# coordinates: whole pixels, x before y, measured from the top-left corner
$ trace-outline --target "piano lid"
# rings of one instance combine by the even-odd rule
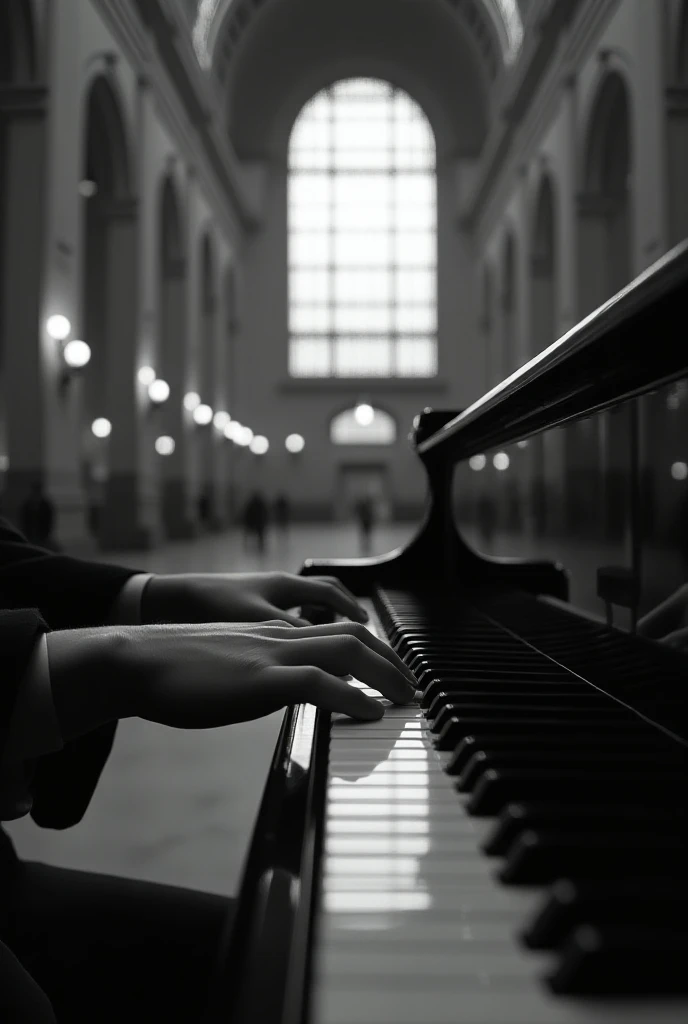
[[[686,303],[688,295],[688,241],[684,241],[559,339],[426,439],[416,441],[420,456],[460,461],[499,445],[508,444],[560,425],[584,418],[635,396],[643,395],[688,374],[688,349],[686,345]]]

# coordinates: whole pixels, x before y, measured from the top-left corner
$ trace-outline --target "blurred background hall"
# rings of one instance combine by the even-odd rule
[[[408,439],[414,416],[424,407],[463,410],[566,332],[688,235],[688,0],[0,0],[0,499],[2,512],[34,538],[67,551],[158,571],[298,568],[305,557],[384,552],[412,535],[422,517],[426,483]],[[641,613],[670,593],[688,574],[688,388],[681,382],[608,413],[470,459],[455,475],[455,514],[471,544],[493,555],[556,557],[570,569],[572,601],[599,615],[595,569],[608,564],[641,567]],[[25,818],[9,826],[21,853],[61,864],[234,892],[281,717],[263,721],[202,734],[175,732],[137,721],[125,721],[90,812],[78,829],[51,835]],[[630,516],[632,489],[641,494],[640,516]]]

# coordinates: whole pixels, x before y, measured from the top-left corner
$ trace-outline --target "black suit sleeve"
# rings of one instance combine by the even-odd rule
[[[139,570],[90,561],[52,552],[32,544],[17,530],[4,519],[0,519],[0,605],[16,608],[38,608],[51,628],[59,629],[101,625],[105,622],[111,605],[125,582]]]
[[[24,675],[34,647],[41,634],[47,631],[47,625],[36,609],[21,609],[20,610],[0,611],[0,755],[3,749],[18,690]]]

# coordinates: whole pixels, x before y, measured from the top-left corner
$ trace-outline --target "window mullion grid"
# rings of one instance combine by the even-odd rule
[[[389,154],[390,158],[389,181],[389,208],[390,258],[389,272],[391,276],[390,287],[390,328],[389,341],[392,370],[393,376],[398,376],[398,362],[397,358],[398,346],[397,320],[398,300],[398,286],[397,217],[397,167],[395,157],[397,125],[397,105],[394,101],[396,97],[396,89],[393,89],[389,113],[391,123],[390,128]]]

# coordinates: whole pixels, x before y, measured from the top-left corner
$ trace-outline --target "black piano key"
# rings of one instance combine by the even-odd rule
[[[431,678],[423,687],[423,693],[420,703],[423,708],[429,707],[438,694],[445,692],[450,693],[455,692],[459,693],[474,692],[484,694],[496,693],[521,694],[540,694],[544,696],[591,695],[601,695],[585,682],[554,680],[539,682],[533,679],[519,680],[500,678],[477,680],[470,673],[465,676],[454,675]]]
[[[573,828],[581,832],[610,832],[634,830],[638,834],[676,835],[685,833],[688,825],[688,808],[654,808],[612,803],[574,806],[556,803],[512,803],[504,808],[493,829],[483,842],[482,851],[489,856],[505,856],[519,835],[525,831],[543,828]]]
[[[552,882],[563,876],[572,876],[578,879],[617,877],[655,877],[659,875],[668,878],[685,879],[688,871],[688,844],[681,838],[670,836],[651,836],[641,835],[630,827],[625,833],[606,834],[565,831],[530,830],[520,834],[509,850],[505,863],[498,873],[499,880],[508,884],[543,884]]]
[[[449,713],[438,724],[438,728],[430,730],[439,735],[435,745],[444,750],[454,750],[465,737],[472,736],[480,737],[490,735],[504,737],[516,737],[536,732],[540,735],[587,735],[597,739],[602,735],[610,736],[610,741],[619,736],[637,736],[643,732],[643,722],[630,715],[625,719],[599,721],[595,718],[573,718],[566,720],[554,717],[545,718],[503,717],[500,709],[499,714],[491,715],[485,711],[480,715],[457,714]]]
[[[681,768],[681,761],[673,751],[661,752],[654,750],[643,752],[638,750],[626,752],[616,749],[603,751],[584,749],[537,751],[530,750],[490,753],[482,750],[476,752],[458,777],[455,787],[461,792],[472,792],[485,772],[492,768],[498,770],[537,770],[550,775],[567,768],[583,768],[591,772],[598,771],[603,774],[611,767],[619,771],[630,770],[645,770],[649,773],[661,766],[664,770]]]
[[[679,772],[655,772],[650,779],[646,773],[630,772],[590,772],[578,769],[560,770],[550,777],[538,771],[500,771],[490,769],[485,772],[466,804],[467,812],[477,816],[490,816],[498,814],[508,803],[526,801],[555,801],[578,804],[587,803],[635,803],[665,806],[685,802],[688,797],[685,775]]]
[[[674,994],[688,992],[688,936],[671,930],[619,929],[584,925],[578,928],[564,948],[558,965],[546,980],[553,992],[567,995]]]
[[[598,752],[613,751],[625,755],[637,751],[642,754],[655,751],[664,754],[667,748],[660,735],[656,737],[647,730],[629,735],[611,735],[604,727],[595,731],[588,729],[574,729],[566,732],[554,729],[543,732],[530,732],[517,735],[503,736],[494,735],[464,737],[454,748],[450,745],[442,746],[443,737],[450,734],[451,722],[437,739],[435,746],[439,749],[453,750],[452,756],[444,769],[449,775],[460,775],[473,756],[479,751],[491,754],[517,752],[577,751]],[[681,761],[681,754],[676,754],[677,759]]]
[[[461,718],[479,715],[489,718],[491,713],[500,719],[508,718],[532,721],[539,720],[570,721],[577,719],[585,721],[614,720],[624,722],[629,721],[631,716],[627,709],[619,705],[606,704],[602,701],[598,704],[573,707],[565,700],[560,704],[497,702],[469,699],[464,702],[460,699],[460,695],[445,703],[445,694],[440,694],[435,700],[431,709],[427,711],[426,716],[431,723],[431,731],[436,734],[440,733],[448,720],[454,716]]]
[[[614,878],[597,881],[560,880],[552,887],[545,900],[522,931],[520,938],[525,945],[533,949],[555,949],[563,943],[571,933],[586,922],[593,921],[599,925],[613,925],[617,927],[656,928],[679,931],[685,930],[688,919],[688,883],[675,880],[664,881],[660,874],[656,879],[632,878],[621,880]]]

